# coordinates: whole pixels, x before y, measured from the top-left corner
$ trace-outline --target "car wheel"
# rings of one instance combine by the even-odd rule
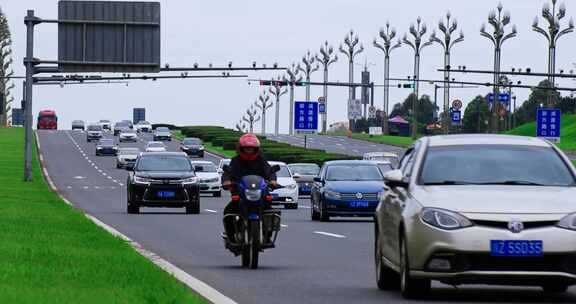
[[[213,197],[221,197],[222,193],[221,191],[217,191],[219,192],[214,192],[213,195]]]
[[[139,214],[140,208],[139,206],[135,204],[128,201],[127,208],[127,213],[130,214]]]
[[[562,293],[566,292],[569,286],[565,284],[559,283],[547,283],[542,286],[543,291],[546,293]]]
[[[397,273],[393,270],[386,266],[382,261],[383,256],[381,240],[380,240],[378,228],[376,226],[375,231],[375,249],[374,253],[375,259],[376,281],[377,285],[380,290],[388,290],[397,289],[399,285],[399,277]],[[377,223],[375,220],[375,226]]]
[[[116,164],[116,168],[118,169],[122,169],[121,168],[120,164]]]
[[[416,299],[421,298],[427,295],[431,288],[431,281],[427,279],[415,279],[411,277],[410,272],[409,258],[408,256],[407,245],[403,237],[400,242],[400,288],[402,296],[406,299]]]
[[[325,204],[322,202],[319,203],[320,213],[320,221],[325,222],[326,222],[330,221],[330,217],[325,207]]]
[[[186,214],[199,214],[200,212],[200,202],[198,201],[196,201],[190,204],[185,207],[186,211]]]
[[[320,220],[320,213],[314,209],[314,203],[312,199],[311,202],[311,219],[312,221],[316,221]]]

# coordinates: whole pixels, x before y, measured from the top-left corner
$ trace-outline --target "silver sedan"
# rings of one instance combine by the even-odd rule
[[[574,167],[562,152],[548,142],[535,138],[495,135],[455,135],[421,138],[402,158],[399,169],[385,173],[386,190],[380,195],[380,202],[375,214],[375,259],[377,286],[382,289],[400,288],[404,298],[423,297],[430,289],[432,280],[454,285],[465,284],[492,284],[530,286],[541,286],[545,292],[565,292],[569,286],[576,284],[576,174]]]

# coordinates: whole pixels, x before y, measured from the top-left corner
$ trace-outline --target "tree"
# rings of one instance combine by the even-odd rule
[[[486,101],[486,97],[478,95],[466,106],[464,113],[463,120],[462,131],[466,133],[486,133],[489,129],[489,124],[488,124],[491,114],[488,103]]]
[[[523,123],[531,122],[536,120],[536,112],[541,105],[545,107],[550,97],[551,104],[559,104],[561,97],[558,91],[554,90],[538,88],[533,88],[528,100],[523,103],[517,110],[515,116],[516,121],[516,125],[525,124]],[[538,87],[551,87],[549,80],[542,80],[538,85]]]
[[[434,122],[434,111],[439,109],[430,99],[429,95],[422,95],[419,100],[418,109],[418,123],[426,125]],[[391,113],[391,117],[400,116],[410,121],[412,120],[411,110],[412,108],[412,103],[415,99],[415,95],[412,93],[405,99],[403,103],[399,103],[395,104]]]
[[[14,88],[14,85],[9,78],[15,73],[10,68],[13,61],[11,57],[12,50],[11,49],[11,35],[8,24],[8,20],[0,7],[0,125],[5,126],[7,125],[11,108],[11,104],[14,98],[10,95],[10,91]]]

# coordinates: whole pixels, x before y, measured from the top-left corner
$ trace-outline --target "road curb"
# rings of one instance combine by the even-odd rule
[[[202,281],[192,276],[181,269],[153,252],[142,247],[138,242],[134,241],[114,228],[80,209],[76,209],[95,224],[114,236],[120,238],[125,241],[137,252],[160,268],[176,278],[179,281],[184,284],[201,297],[211,303],[218,304],[237,304],[236,302]],[[75,208],[75,206],[67,199],[62,194],[53,182],[46,168],[44,158],[41,152],[41,147],[39,138],[37,132],[35,138],[37,150],[37,154],[40,161],[41,171],[45,180],[49,185],[50,189],[55,193],[67,204]]]

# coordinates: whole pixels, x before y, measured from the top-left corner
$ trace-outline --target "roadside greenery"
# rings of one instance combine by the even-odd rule
[[[225,157],[230,158],[234,157],[236,154],[236,152],[228,150],[224,150],[223,147],[214,145],[210,142],[203,142],[204,147],[206,151],[225,156]],[[172,131],[173,135],[176,139],[181,140],[185,138],[186,136],[181,133],[181,131]]]
[[[168,274],[140,255],[124,241],[113,236],[94,224],[81,213],[65,203],[49,189],[42,176],[35,156],[33,167],[33,182],[23,183],[23,128],[0,128],[0,232],[0,303],[206,303],[201,298]]]
[[[340,154],[328,153],[322,150],[308,149],[274,141],[269,140],[262,136],[259,136],[261,143],[261,148],[265,157],[270,160],[281,161],[288,163],[301,162],[314,163],[321,164],[326,161],[344,159],[354,159],[355,157]],[[227,156],[235,154],[236,145],[239,138],[244,133],[233,130],[214,126],[191,126],[187,127],[181,127],[181,132],[182,136],[199,138],[204,141],[206,149],[219,149],[218,152]]]
[[[562,115],[561,122],[561,142],[557,146],[561,149],[565,151],[572,152],[576,151],[576,115],[572,114],[566,114]],[[536,122],[529,122],[507,132],[506,134],[512,135],[531,136],[536,136]]]

